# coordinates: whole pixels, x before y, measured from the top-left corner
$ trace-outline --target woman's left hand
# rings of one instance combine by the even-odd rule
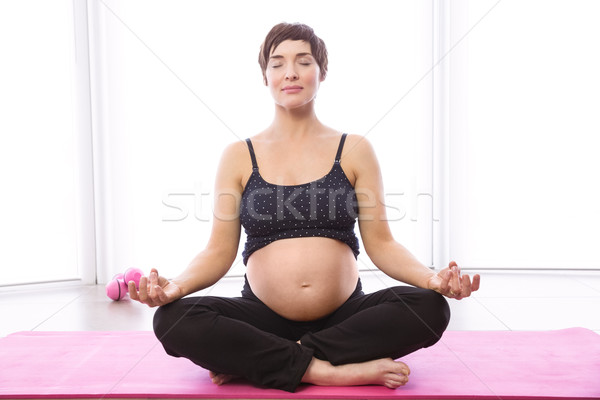
[[[437,274],[431,277],[428,283],[428,287],[449,298],[453,298],[459,300],[470,296],[472,292],[478,290],[480,285],[480,275],[476,274],[473,277],[472,282],[469,275],[461,275],[460,270],[455,261],[452,261],[447,268],[443,269]]]

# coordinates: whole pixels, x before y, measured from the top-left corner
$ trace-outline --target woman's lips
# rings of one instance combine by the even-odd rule
[[[300,86],[287,86],[283,88],[282,91],[288,94],[291,94],[300,92],[302,89],[302,87]]]

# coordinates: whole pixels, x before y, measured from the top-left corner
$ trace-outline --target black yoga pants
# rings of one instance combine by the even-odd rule
[[[257,385],[280,389],[291,392],[295,391],[313,357],[328,361],[334,365],[353,363],[388,357],[395,359],[437,342],[446,328],[450,317],[449,307],[444,297],[433,291],[409,286],[398,286],[367,294],[362,293],[360,281],[351,297],[337,310],[325,318],[307,322],[294,321],[283,318],[270,309],[254,295],[246,281],[241,297],[232,298],[212,297],[187,297],[158,308],[154,317],[154,332],[169,355],[187,358],[196,364],[210,371],[243,377]]]

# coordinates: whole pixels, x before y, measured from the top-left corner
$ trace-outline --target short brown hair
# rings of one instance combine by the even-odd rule
[[[327,73],[328,57],[327,50],[324,41],[315,34],[312,28],[304,24],[298,23],[283,23],[275,25],[267,35],[260,49],[259,56],[259,64],[261,68],[265,84],[267,84],[266,73],[267,64],[272,51],[281,43],[286,40],[302,40],[309,43],[311,47],[311,52],[320,68],[321,79],[324,79]]]

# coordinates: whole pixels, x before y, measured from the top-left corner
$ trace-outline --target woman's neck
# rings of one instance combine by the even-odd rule
[[[319,121],[313,108],[291,110],[276,106],[275,116],[273,122],[268,130],[279,139],[285,139],[300,138],[307,135],[313,135],[323,129],[324,125]]]

